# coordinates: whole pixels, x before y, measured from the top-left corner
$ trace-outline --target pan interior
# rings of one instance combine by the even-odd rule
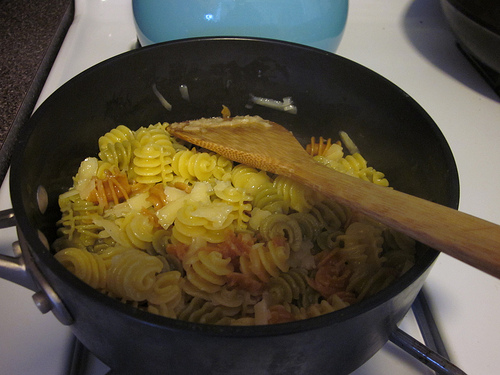
[[[97,139],[120,123],[134,129],[159,122],[172,122],[220,115],[222,105],[227,106],[233,115],[257,115],[284,125],[305,145],[311,136],[338,139],[338,132],[342,130],[349,134],[370,164],[384,173],[394,188],[435,202],[456,208],[458,203],[458,177],[452,154],[438,127],[419,105],[397,87],[370,70],[341,57],[308,47],[267,40],[238,38],[205,38],[159,44],[121,55],[91,68],[68,82],[43,103],[23,129],[14,153],[11,174],[11,194],[19,225],[37,257],[58,267],[39,239],[38,230],[51,242],[56,238],[56,222],[59,218],[58,196],[69,188],[80,163],[85,157],[98,155]],[[291,97],[298,110],[295,114],[248,103],[251,95],[278,100]],[[431,264],[437,253],[422,248],[421,261],[410,278],[416,278]],[[35,194],[40,185],[48,192],[48,208],[43,214],[39,209]],[[158,93],[172,105],[169,111],[159,98]],[[408,279],[398,288],[404,288],[413,281]],[[189,98],[184,95],[182,87],[187,87]]]

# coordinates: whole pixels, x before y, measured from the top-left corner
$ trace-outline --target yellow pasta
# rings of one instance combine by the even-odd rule
[[[253,201],[254,207],[273,213],[289,214],[290,205],[282,194],[281,196],[278,191],[274,185],[270,182],[259,186],[256,190],[256,193]]]
[[[197,152],[195,148],[190,149],[192,150],[182,150],[176,153],[173,158],[172,163],[173,172],[187,181],[192,181],[196,180],[201,181],[205,181],[211,178],[215,174],[224,175],[224,162],[222,165],[218,165],[218,159],[216,155],[205,152]]]
[[[58,198],[62,216],[58,223],[58,238],[52,245],[56,259],[83,281],[112,297],[148,312],[171,318],[207,324],[245,325],[282,323],[311,318],[347,307],[384,289],[414,264],[415,248],[414,241],[339,204],[290,179],[233,162],[215,153],[193,146],[169,135],[167,123],[158,123],[133,130],[121,124],[98,139],[99,154],[83,160],[73,180],[73,186]],[[350,138],[343,132],[339,142],[314,137],[306,149],[318,162],[354,177],[388,187],[384,174],[370,167]],[[344,154],[344,142],[351,154]]]
[[[157,275],[153,286],[147,298],[148,302],[155,305],[168,306],[172,310],[179,306],[183,298],[181,284],[182,280],[180,271],[168,271]]]
[[[123,125],[119,125],[101,137],[100,137],[98,141],[99,149],[102,151],[108,144],[112,144],[119,143],[125,141],[130,141],[135,138],[134,133],[127,127]]]
[[[240,164],[233,169],[231,175],[231,181],[234,186],[238,188],[244,189],[248,194],[253,195],[257,193],[261,186],[271,182],[271,178],[263,171],[259,171],[255,169],[242,164]]]
[[[80,279],[92,287],[98,289],[103,289],[106,285],[106,268],[103,260],[98,255],[91,253],[79,248],[67,248],[55,254],[56,259]]]
[[[147,299],[151,294],[155,285],[156,275],[162,270],[163,266],[162,262],[157,258],[135,249],[130,249],[113,257],[107,273],[106,284],[106,288],[114,295],[126,301],[142,301]]]
[[[152,144],[162,148],[170,154],[173,154],[175,151],[171,136],[166,129],[167,124],[157,123],[146,128],[144,127],[139,128],[134,134],[136,142],[141,145]]]
[[[138,212],[133,212],[126,216],[126,217],[121,224],[122,233],[126,233],[125,234],[124,238],[126,238],[132,247],[137,248],[142,250],[146,250],[152,246],[153,230],[154,225],[149,217]]]
[[[383,186],[389,186],[389,184],[383,173],[375,170],[374,168],[367,166],[367,161],[358,153],[334,159],[323,156],[315,156],[314,159],[319,162],[342,173],[346,174]]]
[[[247,223],[250,219],[250,213],[252,209],[252,205],[250,204],[251,198],[243,189],[235,187],[228,181],[220,181],[214,184],[214,193],[217,198],[233,207],[233,212],[237,214],[236,230],[243,230],[247,228]]]
[[[210,251],[200,250],[192,259],[188,259],[185,263],[186,274],[187,280],[197,288],[204,292],[211,293],[217,292],[226,282],[226,276],[234,270],[229,258],[224,258],[221,253],[214,251]]]
[[[233,168],[233,162],[230,160],[220,155],[217,154],[215,155],[217,160],[216,165],[213,172],[213,176],[216,180],[225,181],[230,181],[231,179],[231,172]]]
[[[76,189],[72,189],[67,192],[59,196],[59,205],[61,210],[62,216],[58,223],[59,227],[58,231],[59,237],[54,244],[54,248],[59,249],[66,247],[76,247],[85,248],[89,246],[93,246],[99,238],[98,233],[103,229],[93,222],[93,217],[98,216],[101,210],[98,206],[81,198],[81,197]]]
[[[223,242],[226,237],[226,231],[231,229],[237,215],[234,212],[234,207],[223,202],[213,202],[206,204],[190,204],[182,207],[177,211],[177,215],[174,224],[172,234],[175,239],[189,246],[195,238],[201,238],[212,243],[218,243]]]
[[[287,177],[281,176],[277,176],[274,180],[273,186],[277,189],[278,194],[284,198],[291,208],[298,212],[302,212],[309,211],[313,205],[322,200],[323,200],[322,196],[318,193],[307,187],[294,181]]]
[[[137,176],[135,181],[146,184],[165,183],[173,180],[173,175],[172,170],[170,153],[163,148],[159,147],[154,144],[147,144],[134,149],[133,172]]]

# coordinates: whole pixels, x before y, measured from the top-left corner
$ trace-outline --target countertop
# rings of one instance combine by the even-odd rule
[[[26,120],[31,113],[57,51],[61,43],[72,17],[72,0],[46,0],[42,1],[20,0],[0,0],[0,141],[1,159],[8,162],[10,149],[6,142],[7,138],[15,140],[16,123]]]

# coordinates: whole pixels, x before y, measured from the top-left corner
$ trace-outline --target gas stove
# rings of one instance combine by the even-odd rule
[[[343,39],[336,53],[371,69],[398,85],[419,103],[437,123],[447,139],[454,154],[460,175],[461,195],[460,210],[499,224],[500,174],[495,171],[500,162],[500,151],[497,144],[500,139],[500,102],[498,97],[456,47],[456,43],[436,0],[351,0],[349,15]],[[500,323],[497,317],[500,312],[500,281],[442,254],[438,259],[425,284],[422,297],[401,323],[401,330],[445,355],[466,373],[487,375],[499,373],[496,361],[500,338]],[[0,375],[59,374],[104,375],[111,370],[89,353],[74,339],[69,328],[60,324],[51,313],[42,316],[33,303],[30,290],[0,279],[0,296],[4,302],[0,306]],[[41,103],[59,86],[86,68],[115,55],[138,47],[130,0],[75,0],[75,15],[37,104]],[[358,375],[393,374],[409,375],[434,374],[429,368],[389,341],[376,355],[353,374]],[[14,228],[2,229],[0,241],[0,253],[11,253],[11,243],[17,240]],[[0,209],[10,209],[8,175],[0,190]],[[427,323],[422,321],[424,317],[431,319]]]

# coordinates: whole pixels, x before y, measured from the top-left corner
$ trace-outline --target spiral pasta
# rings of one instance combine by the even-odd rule
[[[223,202],[213,202],[204,204],[191,204],[184,206],[177,211],[177,216],[174,222],[172,233],[173,238],[178,241],[188,245],[192,243],[195,238],[201,238],[212,243],[219,243],[224,241],[226,237],[226,231],[232,229],[235,220],[237,216],[234,212],[234,207]]]
[[[288,216],[291,220],[295,221],[299,226],[302,237],[302,241],[311,241],[311,242],[315,241],[321,229],[320,222],[317,217],[309,212],[305,213],[301,212],[297,212],[289,215]]]
[[[165,184],[173,180],[172,157],[176,152],[171,140],[170,136],[165,129],[164,124],[156,124],[146,128],[143,127],[136,131],[135,136],[135,147],[133,152],[134,156],[133,161],[133,173],[137,182],[148,184],[162,183]]]
[[[107,270],[111,266],[111,262],[114,257],[130,249],[126,247],[119,245],[114,244],[116,245],[109,246],[103,249],[102,249],[97,253],[103,261],[105,265],[105,266]]]
[[[258,229],[260,233],[265,240],[270,240],[279,237],[286,239],[292,250],[299,250],[303,239],[301,227],[297,221],[291,216],[282,214],[275,214],[265,217],[262,221]]]
[[[175,152],[174,147],[174,143],[171,136],[166,129],[167,125],[162,123],[157,123],[146,128],[144,127],[139,128],[134,134],[136,142],[140,145],[153,144],[157,146],[165,149],[168,153],[172,154]]]
[[[95,289],[103,289],[106,285],[106,277],[107,275],[104,261],[98,254],[91,253],[79,248],[67,248],[55,254],[56,259],[80,279]]]
[[[165,183],[173,180],[173,175],[172,171],[170,153],[161,147],[158,147],[154,144],[148,144],[138,147],[134,150],[133,169],[137,182],[148,184]]]
[[[131,142],[127,140],[123,141],[114,143],[108,143],[102,147],[98,155],[101,160],[115,166],[120,170],[127,171],[131,168],[133,156],[133,146]]]
[[[216,180],[225,181],[230,181],[231,179],[231,172],[233,169],[233,162],[230,160],[220,155],[216,154],[215,154],[217,161],[216,160],[216,165],[213,172],[213,176]]]
[[[340,132],[340,137],[345,143],[351,154],[345,156],[340,142],[332,143],[330,138],[325,140],[321,136],[317,144],[314,136],[311,141],[306,147],[306,151],[319,162],[331,168],[343,173],[383,186],[388,186],[389,184],[383,173],[376,170],[372,167],[367,167],[367,162],[359,152],[359,150],[350,137],[344,132]]]
[[[330,231],[337,231],[341,229],[348,221],[350,217],[350,211],[347,207],[343,206],[332,200],[324,200],[314,204],[309,213],[315,217],[318,221],[321,228]]]
[[[233,271],[233,265],[230,263],[231,259],[223,257],[222,253],[215,251],[200,250],[196,255],[186,260],[185,264],[186,276],[188,281],[201,291],[209,293],[216,293],[226,282],[226,276]]]
[[[92,203],[81,198],[76,190],[69,190],[68,192],[60,195],[59,200],[59,205],[61,210],[62,216],[58,223],[59,227],[58,232],[59,237],[54,244],[55,249],[60,249],[64,247],[76,247],[85,248],[94,245],[98,239],[98,233],[103,229],[94,223],[93,217],[99,215],[100,209]]]
[[[58,237],[52,245],[57,260],[82,280],[98,290],[131,306],[166,317],[204,324],[243,325],[276,324],[311,318],[347,307],[384,289],[413,265],[415,260],[415,241],[339,204],[286,177],[273,175],[242,164],[236,164],[218,154],[192,145],[170,136],[167,123],[158,123],[133,130],[121,124],[98,139],[99,153],[83,160],[73,180],[73,186],[58,198],[62,217],[58,222]],[[346,174],[384,186],[389,185],[384,175],[370,167],[350,138],[344,132],[337,143],[325,138],[313,139],[306,149],[318,162]],[[352,153],[344,155],[343,144]]]
[[[233,212],[237,215],[236,222],[236,230],[242,230],[246,229],[248,221],[250,220],[250,213],[252,209],[252,205],[250,204],[251,198],[244,190],[235,187],[228,181],[219,181],[214,186],[214,193],[217,198],[233,207]]]
[[[140,213],[132,212],[124,218],[120,225],[122,233],[126,234],[122,238],[132,247],[142,250],[146,250],[152,246],[153,230],[154,224],[149,217]]]
[[[257,190],[254,198],[253,203],[254,207],[273,213],[289,214],[290,204],[285,199],[278,191],[275,186],[271,183],[266,183],[255,189]]]
[[[282,239],[276,238],[265,243],[259,243],[253,246],[248,253],[248,255],[240,258],[240,269],[243,274],[256,276],[261,281],[265,283],[268,282],[271,276],[278,276],[280,272],[286,272],[289,268],[288,260],[290,255],[290,250],[287,242]]]
[[[270,305],[285,304],[290,304],[295,301],[295,304],[299,307],[307,307],[319,301],[319,293],[310,286],[308,282],[308,271],[298,268],[296,269],[292,269],[277,276],[272,278],[269,282],[267,289],[270,296]]]
[[[249,194],[253,196],[256,194],[260,187],[266,184],[271,182],[271,178],[263,171],[258,171],[257,169],[241,164],[235,167],[234,167],[231,173],[231,181],[234,186],[238,188],[244,189]]]
[[[190,302],[184,310],[180,312],[179,319],[188,321],[193,322],[209,324],[219,324],[219,322],[223,321],[227,316],[231,316],[235,312],[233,310],[224,308],[223,306],[217,306],[210,302],[199,298],[194,297]]]
[[[148,216],[136,211],[130,211],[122,217],[116,218],[106,218],[96,217],[93,221],[103,228],[99,235],[102,238],[111,238],[116,243],[122,246],[139,249],[140,250],[148,250],[152,248],[153,232],[154,224]]]
[[[107,273],[106,284],[106,288],[114,295],[124,300],[131,301],[141,301],[146,300],[153,292],[156,280],[156,275],[162,270],[163,266],[162,262],[157,258],[135,249],[130,249],[113,257]]]
[[[109,144],[113,144],[133,140],[135,137],[133,132],[127,127],[123,125],[120,125],[115,128],[111,130],[104,135],[99,138],[98,143],[99,149],[102,150]]]
[[[358,153],[350,155],[333,160],[323,156],[315,156],[314,159],[319,162],[342,173],[350,175],[385,187],[389,186],[389,184],[383,173],[374,169],[373,167],[368,167],[366,161],[361,154]]]
[[[176,153],[172,161],[172,167],[175,174],[183,178],[187,181],[191,181],[195,180],[201,181],[205,181],[212,177],[217,167],[217,158],[215,155],[205,152],[197,152],[195,148],[190,149],[192,150],[184,150]]]
[[[152,288],[147,297],[149,303],[156,305],[168,306],[172,311],[182,302],[181,273],[178,271],[167,271],[169,272],[164,272],[157,275]]]
[[[298,212],[304,212],[310,210],[312,205],[323,199],[320,194],[305,186],[294,181],[287,177],[281,176],[277,176],[274,181],[273,185],[276,189],[279,195],[282,196],[292,209]]]

